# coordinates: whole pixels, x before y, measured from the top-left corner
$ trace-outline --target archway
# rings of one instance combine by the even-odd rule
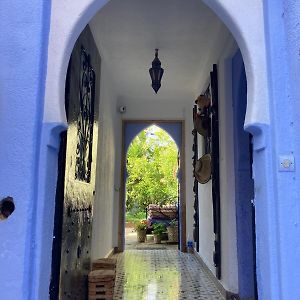
[[[268,167],[264,151],[266,144],[264,134],[269,122],[268,111],[267,93],[265,88],[266,84],[266,75],[260,68],[265,64],[264,47],[257,46],[257,41],[261,40],[261,34],[253,35],[256,30],[258,20],[263,28],[261,3],[257,3],[257,6],[253,6],[253,2],[245,4],[221,4],[220,1],[215,1],[208,4],[219,16],[229,28],[235,37],[241,49],[245,63],[248,82],[248,105],[245,126],[253,133],[254,139],[254,150],[258,151],[254,157],[254,161],[262,160],[262,165],[253,164],[260,170]],[[104,1],[90,1],[77,7],[72,4],[69,5],[74,8],[73,12],[79,12],[79,17],[70,18],[63,14],[67,14],[64,9],[60,9],[60,4],[58,1],[53,3],[53,13],[52,18],[53,22],[58,27],[52,27],[49,50],[49,69],[48,76],[49,78],[46,95],[46,102],[44,118],[45,123],[48,123],[50,128],[49,132],[53,133],[53,128],[57,128],[57,123],[61,124],[65,122],[64,111],[61,103],[63,92],[62,82],[64,82],[67,61],[74,43],[79,33],[90,18],[104,5]],[[269,196],[267,191],[271,178],[256,178],[265,188],[261,192],[256,194],[257,199]],[[268,222],[264,215],[267,211],[259,215],[262,229],[267,228]],[[258,17],[254,19],[244,18],[251,12]],[[266,287],[270,282],[268,276],[263,276],[267,282]],[[62,51],[56,51],[59,42]],[[268,270],[268,263],[266,263],[265,268],[261,269]],[[271,272],[265,272],[271,275]],[[53,139],[57,139],[56,135]],[[64,25],[61,20],[64,20]]]
[[[156,125],[168,133],[175,142],[178,148],[180,161],[180,164],[177,176],[179,183],[179,195],[180,200],[179,205],[179,210],[180,228],[179,237],[180,243],[179,247],[182,251],[186,251],[186,197],[184,192],[185,190],[185,170],[184,155],[185,151],[184,134],[184,122],[176,121],[142,120],[144,121],[123,121],[123,128],[124,132],[123,141],[122,161],[121,174],[121,188],[119,210],[119,234],[118,245],[119,251],[124,251],[125,213],[125,206],[126,184],[127,177],[126,162],[126,155],[131,143],[138,133],[152,125]]]
[[[180,224],[179,216],[180,198],[179,172],[180,164],[180,152],[178,146],[169,134],[157,125],[150,125],[146,128],[137,134],[131,142],[127,150],[126,157],[126,186],[125,190],[126,214],[125,239],[125,249],[132,249],[136,248],[141,249],[155,247],[154,242],[153,230],[158,223],[158,231],[165,231],[157,235],[159,239],[156,243],[161,244],[162,249],[170,248],[177,249],[180,234],[177,225]],[[173,224],[174,230],[166,228]],[[171,233],[166,235],[167,230]]]
[[[245,125],[251,127],[254,123],[261,124],[268,124],[269,118],[267,90],[264,88],[267,84],[266,72],[262,66],[266,65],[263,31],[257,32],[256,27],[264,28],[262,3],[258,1],[255,6],[251,1],[246,3],[238,4],[232,2],[224,3],[219,0],[210,1],[208,0],[198,0],[202,1],[215,12],[228,28],[233,35],[241,51],[244,61],[249,88],[247,98],[248,104]],[[63,3],[54,0],[52,9],[53,11],[51,19],[55,26],[51,27],[49,48],[48,65],[49,65],[47,77],[51,78],[46,87],[46,95],[44,117],[44,122],[54,122],[65,123],[66,121],[64,106],[64,87],[62,83],[65,79],[67,70],[67,65],[74,45],[79,35],[95,14],[103,8],[106,4],[113,0],[87,0],[79,5],[71,2]],[[250,14],[256,17],[252,19],[246,18]],[[256,105],[260,103],[260,109],[258,113]],[[66,5],[70,8],[69,12],[65,11]],[[58,48],[62,50],[57,51]]]

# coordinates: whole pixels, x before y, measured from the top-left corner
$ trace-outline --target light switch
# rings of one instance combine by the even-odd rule
[[[291,172],[295,171],[295,159],[293,155],[280,155],[279,158],[279,171],[284,172]]]

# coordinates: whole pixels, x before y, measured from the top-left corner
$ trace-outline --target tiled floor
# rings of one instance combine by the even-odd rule
[[[141,243],[137,242],[137,235],[136,231],[132,228],[126,228],[125,235],[125,249],[127,250],[131,250],[135,249],[140,250],[164,250],[171,249],[175,250],[178,249],[178,244],[172,244],[166,242],[168,241],[163,240],[161,244],[155,244],[154,241],[153,235],[149,234],[147,234],[147,239],[145,243]]]
[[[114,300],[182,300],[186,299],[191,300],[223,300],[223,298],[214,285],[193,254],[182,253],[176,250],[138,250],[127,250],[123,253],[118,255],[118,262],[117,273],[114,296]]]

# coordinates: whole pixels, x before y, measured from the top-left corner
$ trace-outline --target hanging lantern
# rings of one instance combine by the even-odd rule
[[[161,86],[161,81],[164,71],[165,70],[161,68],[161,63],[158,57],[158,49],[155,49],[155,57],[152,63],[152,68],[149,69],[150,77],[151,75],[152,85],[153,90],[154,88],[155,93],[157,93]]]

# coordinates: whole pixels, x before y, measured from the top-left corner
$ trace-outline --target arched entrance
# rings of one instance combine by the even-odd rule
[[[123,133],[124,131],[123,140],[122,165],[121,172],[121,187],[119,213],[119,228],[118,247],[120,252],[124,250],[124,237],[125,228],[124,230],[125,220],[125,203],[127,171],[126,170],[126,154],[131,143],[138,133],[150,126],[150,125],[155,124],[167,132],[173,139],[178,147],[180,164],[178,172],[179,188],[179,218],[180,222],[179,235],[180,244],[179,247],[181,251],[186,251],[186,207],[185,184],[185,167],[184,158],[185,154],[184,121],[177,121],[167,120],[169,121],[152,120],[130,121],[123,121]]]
[[[153,124],[138,133],[131,142],[126,153],[126,186],[125,190],[126,194],[125,198],[126,206],[125,241],[125,249],[145,249],[155,247],[157,243],[162,246],[161,250],[169,248],[178,249],[179,233],[179,211],[180,201],[179,192],[180,188],[178,174],[180,166],[180,152],[175,142],[167,132],[158,126]],[[154,237],[153,231],[156,227],[158,234]]]
[[[209,1],[202,1],[215,12],[228,28],[233,35],[242,53],[249,87],[247,99],[248,101],[248,106],[245,124],[251,124],[257,121],[257,123],[267,124],[269,119],[267,96],[267,91],[262,87],[266,86],[266,73],[263,67],[266,63],[264,54],[265,48],[263,36],[263,32],[256,32],[257,27],[264,28],[262,11],[262,5],[258,0],[255,7],[251,1],[237,5],[233,2],[223,3],[219,0]],[[49,67],[47,76],[53,79],[48,84],[46,88],[46,103],[44,117],[44,122],[65,122],[64,97],[64,86],[60,83],[65,81],[68,62],[75,42],[82,31],[95,14],[105,6],[110,1],[98,0],[88,0],[80,5],[75,5],[72,1],[63,4],[58,1],[53,2],[53,6],[52,23],[57,25],[51,28],[49,50]],[[255,108],[255,103],[260,103],[260,112],[258,113]],[[73,11],[67,12],[64,10],[65,5],[71,7]],[[252,19],[246,17],[250,14],[256,17]],[[59,47],[60,51],[56,51]]]
[[[245,125],[252,133],[254,137],[254,150],[257,151],[254,156],[254,167],[262,174],[261,170],[266,171],[268,167],[267,158],[265,151],[266,143],[264,134],[269,123],[269,116],[266,86],[266,76],[261,65],[265,65],[264,45],[257,47],[258,41],[263,41],[262,34],[256,32],[257,22],[263,27],[262,11],[261,4],[257,3],[257,6],[253,6],[253,3],[241,4],[222,4],[218,1],[207,4],[215,11],[232,32],[240,46],[245,64],[248,82],[248,104]],[[72,48],[79,33],[95,13],[98,10],[105,4],[104,1],[89,1],[79,6],[70,5],[73,9],[74,18],[70,17],[66,11],[60,7],[59,1],[53,3],[52,23],[58,25],[51,27],[51,31],[49,51],[49,64],[48,77],[49,79],[46,94],[46,101],[44,118],[44,122],[51,128],[48,132],[53,135],[56,140],[58,131],[52,130],[57,127],[58,122],[60,126],[65,123],[65,114],[62,103],[64,90],[62,82],[64,82],[67,62]],[[257,176],[255,179],[262,187],[256,194],[256,199],[268,198],[271,178]],[[261,284],[267,290],[272,276],[270,271],[271,265],[262,259],[260,263],[261,278],[263,278]],[[267,230],[268,226],[268,210],[264,210],[258,206],[259,213],[258,218],[259,230]],[[257,17],[251,20],[244,16],[252,13]],[[265,250],[258,249],[258,260]],[[269,232],[272,235],[276,241],[276,233]],[[261,164],[255,164],[258,160]],[[258,35],[253,35],[254,31]],[[56,50],[61,48],[61,52]]]

